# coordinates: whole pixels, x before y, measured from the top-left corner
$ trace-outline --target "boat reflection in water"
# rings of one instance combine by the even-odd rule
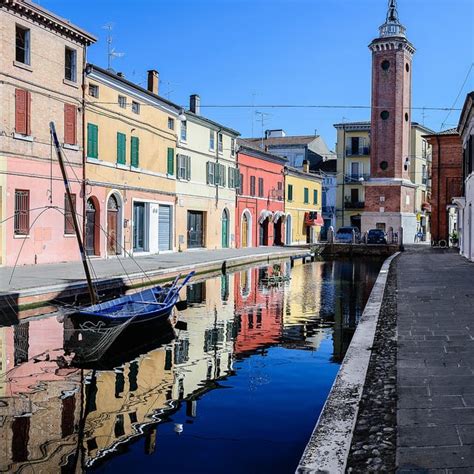
[[[381,262],[319,262],[293,267],[283,263],[283,272],[291,275],[291,280],[277,284],[265,285],[267,269],[254,268],[194,283],[181,291],[181,297],[188,299],[188,307],[180,312],[174,311],[169,325],[151,325],[141,330],[127,328],[108,348],[99,361],[92,362],[81,356],[88,340],[74,321],[59,314],[0,329],[0,416],[2,421],[0,471],[78,472],[96,469],[117,472],[129,472],[139,466],[142,472],[242,472],[273,469],[286,471],[294,469],[337,372],[338,366],[363,309]],[[245,451],[245,456],[235,456],[236,446]],[[213,450],[212,461],[205,453]],[[178,318],[182,323],[173,328]]]

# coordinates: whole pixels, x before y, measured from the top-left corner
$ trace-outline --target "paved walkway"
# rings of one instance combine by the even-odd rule
[[[225,260],[243,258],[255,256],[282,254],[287,255],[307,252],[307,249],[286,247],[259,247],[255,248],[210,250],[196,250],[179,253],[170,253],[138,257],[134,259],[128,258],[95,259],[91,260],[95,274],[98,279],[120,277],[126,275],[141,274],[143,270],[147,272],[153,272],[187,266],[208,264],[214,262],[221,262]],[[21,290],[58,285],[67,285],[84,281],[84,274],[81,262],[30,266],[20,266],[16,268],[12,279],[12,267],[0,267],[0,293],[10,293]]]
[[[415,472],[474,473],[474,265],[451,251],[433,250],[427,247],[409,247],[399,258],[397,263],[398,305],[398,417],[397,464],[401,473]]]

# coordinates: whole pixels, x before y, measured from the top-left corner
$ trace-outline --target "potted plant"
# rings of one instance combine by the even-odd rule
[[[452,245],[456,246],[457,245],[459,241],[459,237],[457,232],[455,231],[453,231],[450,235],[450,240],[452,244]]]

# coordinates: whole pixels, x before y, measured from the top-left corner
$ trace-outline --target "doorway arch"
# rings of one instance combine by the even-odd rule
[[[122,254],[122,202],[120,194],[116,192],[112,192],[109,196],[107,202],[107,221],[106,219],[107,227],[106,231],[107,245],[107,255],[118,255]]]
[[[99,203],[96,197],[92,196],[86,200],[85,232],[85,250],[87,255],[100,255],[99,245],[100,241],[100,210]]]
[[[230,221],[229,212],[226,207],[225,209],[224,207],[222,214],[221,223],[221,240],[222,248],[228,248],[229,246],[229,235]]]
[[[252,226],[252,221],[250,212],[246,209],[242,214],[241,221],[241,248],[246,248],[252,246],[251,232]]]

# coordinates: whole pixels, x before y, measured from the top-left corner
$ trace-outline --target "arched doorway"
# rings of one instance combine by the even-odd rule
[[[241,246],[242,248],[246,248],[251,246],[251,218],[248,212],[249,211],[244,211],[242,215],[241,228]]]
[[[222,235],[222,248],[228,248],[229,246],[229,213],[227,209],[224,209],[222,215],[221,229]]]
[[[98,204],[96,199],[91,197],[87,200],[86,205],[85,239],[85,250],[87,255],[99,255],[98,247],[99,243],[99,238],[100,234],[99,231],[100,227],[99,222],[99,209]]]
[[[291,245],[292,243],[292,218],[290,214],[288,214],[286,218],[286,236],[285,241],[286,245]]]
[[[268,236],[269,218],[265,218],[260,224],[259,227],[259,245],[264,246],[268,246]]]
[[[120,206],[116,194],[111,194],[107,202],[107,255],[116,255],[121,254],[121,250],[120,217]]]

